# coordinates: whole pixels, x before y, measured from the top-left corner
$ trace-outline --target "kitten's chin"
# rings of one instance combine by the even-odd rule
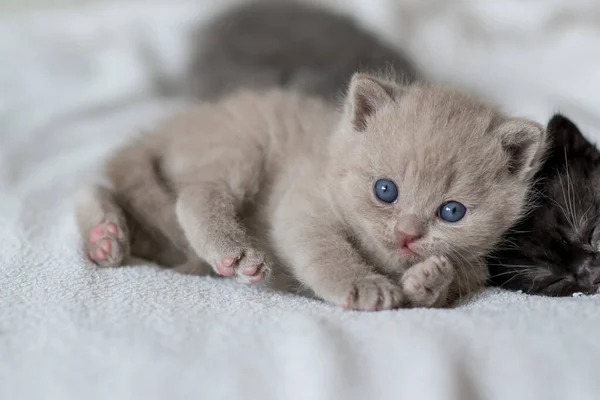
[[[382,266],[388,271],[403,271],[411,266],[421,262],[428,258],[427,252],[423,249],[416,245],[402,247],[395,243],[386,243],[384,247],[381,248],[377,251],[381,257],[379,258],[381,267]]]
[[[397,249],[396,252],[398,263],[404,266],[409,266],[417,263],[423,261],[423,257],[415,252],[411,250],[407,251],[406,249]]]
[[[408,247],[404,247],[402,248],[398,248],[396,249],[396,253],[400,259],[416,258],[420,258],[420,256],[415,250],[411,249]]]

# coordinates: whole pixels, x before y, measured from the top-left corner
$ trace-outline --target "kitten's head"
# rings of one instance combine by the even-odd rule
[[[563,116],[555,115],[549,122],[547,128],[550,147],[548,156],[537,176],[534,193],[536,207],[506,235],[505,240],[489,259],[491,282],[496,285],[525,292],[556,296],[570,295],[575,292],[595,293],[600,286],[600,203],[600,152],[582,135],[577,126]]]
[[[465,270],[470,266],[469,260],[482,257],[501,236],[521,215],[531,179],[537,170],[545,145],[545,129],[529,120],[507,117],[496,109],[458,92],[424,84],[402,86],[364,74],[356,74],[351,81],[341,125],[331,147],[333,172],[329,172],[329,186],[333,189],[335,204],[351,226],[355,241],[380,266],[388,270],[398,270],[433,255],[445,256]]]

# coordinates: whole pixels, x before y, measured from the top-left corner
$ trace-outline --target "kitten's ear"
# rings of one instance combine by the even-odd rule
[[[503,147],[509,158],[508,165],[508,170],[509,174],[527,178],[531,177],[537,171],[546,150],[546,131],[542,126],[530,120],[518,118],[512,118],[500,124],[496,131],[500,134]]]
[[[547,128],[549,139],[553,145],[553,149],[555,149],[557,154],[566,152],[572,156],[584,156],[594,154],[595,156],[597,152],[595,149],[594,145],[589,142],[583,135],[575,124],[571,120],[560,114],[555,114],[548,123]],[[557,150],[564,149],[561,151]]]
[[[356,131],[364,131],[367,126],[367,121],[370,116],[374,114],[377,110],[393,100],[395,86],[387,82],[382,81],[369,75],[361,73],[355,73],[351,80],[346,101],[347,113],[349,113],[350,120],[353,127]]]

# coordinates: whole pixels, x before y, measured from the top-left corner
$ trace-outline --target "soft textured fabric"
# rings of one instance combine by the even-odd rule
[[[158,268],[139,265],[107,270],[95,269],[83,256],[73,214],[73,194],[79,185],[92,177],[105,155],[134,132],[148,127],[186,105],[185,99],[158,97],[152,87],[156,77],[176,86],[184,68],[188,34],[197,22],[211,15],[217,2],[158,1],[154,2],[100,4],[81,9],[0,15],[0,399],[8,399],[417,399],[598,399],[600,391],[599,357],[600,295],[550,299],[492,289],[454,310],[405,310],[375,313],[346,312],[315,300],[244,286],[226,280],[178,275]],[[514,111],[544,123],[555,110],[563,111],[595,139],[600,133],[600,10],[596,2],[478,2],[356,1],[334,2],[335,7],[357,14],[395,44],[403,44],[430,77],[468,88]]]

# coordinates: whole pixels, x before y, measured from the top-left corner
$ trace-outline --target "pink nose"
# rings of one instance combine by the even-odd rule
[[[402,216],[398,219],[396,227],[396,231],[398,243],[399,248],[402,249],[406,248],[412,243],[422,237],[423,233],[423,224],[416,215],[410,214]]]
[[[403,248],[407,247],[412,243],[419,239],[422,236],[418,235],[412,235],[406,234],[402,232],[398,232],[398,243],[399,247]]]

